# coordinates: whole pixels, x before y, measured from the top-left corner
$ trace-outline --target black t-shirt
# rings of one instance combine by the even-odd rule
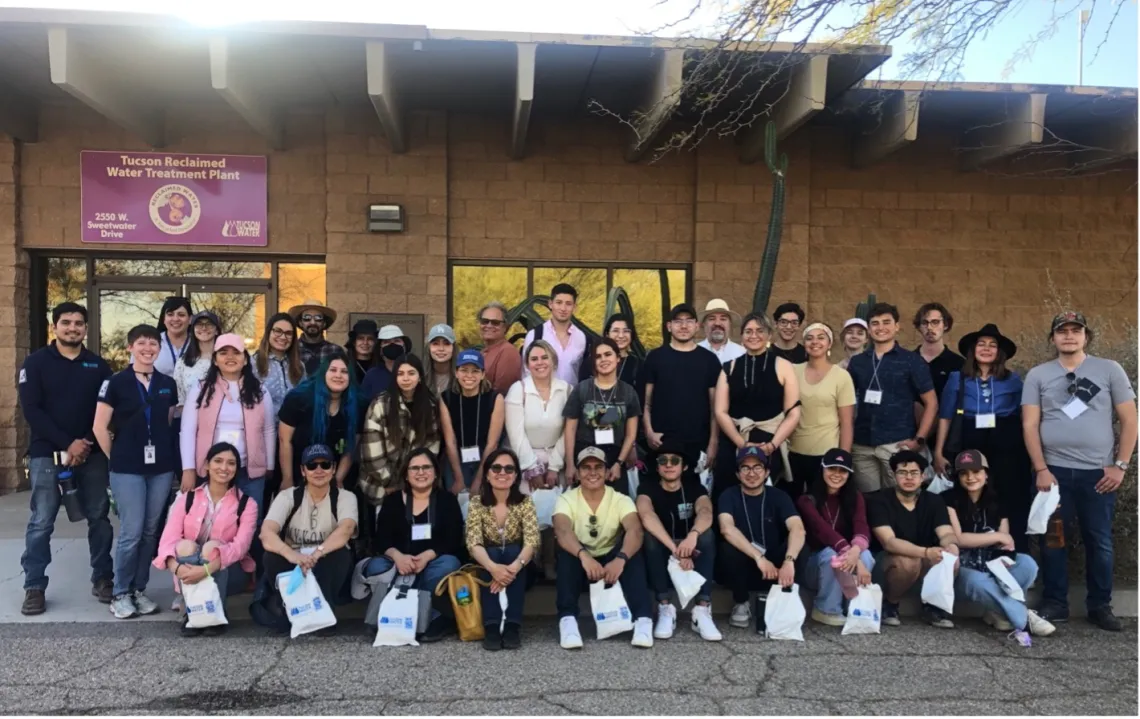
[[[750,541],[765,547],[764,557],[778,566],[782,564],[787,553],[787,541],[788,537],[787,520],[798,515],[791,498],[783,491],[774,487],[766,487],[760,495],[752,496],[744,493],[742,487],[737,486],[723,492],[719,497],[717,510],[718,514],[728,514],[732,516],[736,527]]]
[[[796,344],[792,349],[782,349],[773,343],[767,350],[776,356],[781,357],[793,364],[807,363],[808,359],[804,345]]]
[[[928,363],[935,389],[936,397],[940,399],[950,374],[962,369],[965,361],[963,357],[955,353],[948,348],[944,349],[933,361]],[[914,352],[920,352],[921,347],[917,347]]]
[[[649,498],[659,519],[674,540],[682,540],[692,530],[696,517],[695,505],[698,498],[707,496],[707,492],[698,479],[689,478],[682,480],[681,487],[676,491],[670,492],[665,490],[659,482],[649,481],[640,484],[638,493]]]
[[[982,506],[976,505],[969,501],[968,493],[958,485],[939,497],[945,497],[946,505],[955,510],[962,532],[982,534],[1000,531],[1001,520],[1008,517],[998,501],[992,501],[987,504],[983,501]],[[1004,553],[998,546],[971,548],[961,548],[960,553],[961,566],[984,571],[986,563]]]
[[[441,401],[447,408],[450,415],[451,423],[458,449],[466,447],[478,447],[481,457],[488,440],[492,416],[498,394],[492,389],[471,397],[463,396],[461,392],[449,391],[442,392]]]
[[[668,441],[687,443],[708,443],[712,418],[708,391],[715,388],[722,368],[713,352],[698,346],[690,351],[678,351],[668,343],[648,353],[642,372],[645,385],[653,385],[651,417],[653,431],[663,434]]]
[[[894,488],[886,488],[867,495],[868,519],[872,532],[875,527],[890,526],[896,537],[910,542],[921,547],[934,547],[940,545],[934,528],[949,525],[949,518],[945,503],[939,495],[924,491],[920,491],[914,510],[908,510],[899,500]]]
[[[575,454],[584,447],[595,446],[605,449],[614,448],[612,455],[616,458],[625,439],[626,421],[631,417],[639,417],[641,413],[641,404],[635,388],[622,380],[608,390],[602,390],[595,385],[595,380],[591,378],[583,381],[572,389],[563,412],[564,418],[578,420],[575,438]],[[598,442],[596,430],[613,429],[613,442]]]
[[[294,428],[291,444],[293,451],[294,481],[299,481],[300,475],[301,456],[305,448],[315,443],[323,443],[330,447],[338,458],[344,453],[347,447],[346,429],[348,424],[348,419],[343,400],[336,415],[327,417],[324,438],[314,437],[312,429],[313,417],[313,403],[311,397],[293,390],[286,397],[278,414],[279,421]],[[359,433],[363,428],[364,410],[358,408],[355,432]]]
[[[170,409],[178,403],[177,386],[172,378],[159,372],[152,372],[149,391],[145,389],[134,373],[133,365],[105,380],[99,391],[98,400],[114,408],[111,423],[114,433],[108,470],[119,473],[152,476],[180,469],[180,458],[176,456],[175,434],[170,425]],[[154,446],[155,462],[150,464],[145,462],[148,443]]]

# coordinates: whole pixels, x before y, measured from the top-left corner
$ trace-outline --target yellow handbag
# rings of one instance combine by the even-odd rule
[[[440,580],[434,592],[436,596],[441,596],[447,590],[454,612],[460,641],[481,641],[485,636],[482,611],[480,586],[489,586],[490,582],[478,578],[479,567],[475,564],[467,564]]]

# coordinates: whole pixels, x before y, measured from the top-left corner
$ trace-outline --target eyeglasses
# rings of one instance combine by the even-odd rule
[[[923,320],[920,321],[919,325],[923,327],[935,327],[943,325],[943,320],[939,318],[935,318],[937,319]]]
[[[777,321],[777,325],[781,327],[790,328],[797,327],[801,324],[800,320],[796,319],[789,320],[787,319],[781,319]]]
[[[896,470],[894,473],[896,477],[907,478],[921,478],[924,473],[922,470]]]
[[[1077,376],[1075,372],[1068,372],[1065,377],[1069,382],[1067,389],[1067,393],[1070,395],[1075,395],[1078,388]]]
[[[597,527],[598,519],[596,515],[590,515],[589,520],[590,527],[589,531],[589,535],[592,539],[596,539],[599,535],[599,531]]]
[[[304,464],[306,468],[311,471],[318,470],[328,470],[332,468],[332,464],[331,461],[325,460],[320,460]]]
[[[294,334],[292,330],[284,330],[277,328],[271,328],[271,334],[273,337],[282,338],[290,337]]]
[[[762,470],[766,470],[765,466],[761,464],[755,465],[743,465],[739,467],[739,472],[742,474],[759,474]]]
[[[682,464],[682,458],[675,456],[662,456],[657,458],[656,462],[658,466],[662,467],[667,466],[676,466]]]
[[[504,465],[496,463],[489,466],[491,472],[498,474],[514,475],[517,471],[517,467],[513,465]]]
[[[505,320],[498,320],[480,317],[477,322],[481,325],[489,325],[495,327],[501,326],[505,324]]]
[[[432,472],[434,469],[433,465],[429,464],[423,465],[416,465],[407,467],[410,474],[422,474]]]
[[[756,328],[750,328],[742,331],[742,336],[747,337],[751,337],[762,336],[768,334],[768,332],[766,329]]]
[[[311,321],[322,322],[325,320],[325,316],[322,314],[303,314],[300,319],[304,322],[309,322]]]

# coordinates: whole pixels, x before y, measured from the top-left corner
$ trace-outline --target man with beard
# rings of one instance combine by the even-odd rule
[[[740,316],[731,311],[724,299],[713,299],[708,302],[701,318],[701,322],[705,333],[706,338],[698,344],[702,347],[714,353],[722,365],[743,355],[745,351],[741,345],[732,341],[730,337],[734,324],[740,321]]]
[[[326,340],[324,334],[333,324],[337,317],[336,311],[313,299],[307,299],[304,303],[291,308],[288,312],[301,329],[300,344],[300,356],[307,375],[314,374],[325,360],[344,352],[343,347]]]
[[[411,353],[412,347],[412,340],[396,325],[386,325],[381,327],[378,334],[379,350],[381,357],[381,361],[367,372],[361,385],[361,392],[370,402],[390,387],[393,378],[392,371],[396,361],[405,355]]]
[[[82,345],[87,333],[87,310],[82,306],[69,301],[55,307],[51,313],[56,341],[26,357],[19,374],[18,389],[20,404],[31,432],[28,451],[31,488],[31,515],[26,532],[26,548],[21,558],[24,575],[25,598],[21,610],[24,615],[42,614],[45,610],[46,570],[52,558],[50,542],[61,501],[57,475],[61,466],[70,469],[88,525],[92,594],[103,604],[111,603],[113,567],[110,552],[114,533],[107,515],[109,511],[107,458],[96,444],[92,428],[101,384],[113,374],[108,364]]]
[[[913,321],[914,326],[923,338],[922,345],[915,349],[928,364],[935,388],[936,396],[940,397],[949,377],[950,373],[961,370],[965,359],[948,348],[945,343],[945,335],[949,333],[953,325],[953,318],[947,308],[939,303],[933,302],[922,305],[917,311]]]
[[[808,358],[804,346],[798,341],[800,336],[800,328],[805,317],[805,312],[801,306],[793,302],[788,302],[777,307],[773,316],[776,326],[775,340],[770,348],[773,355],[784,358],[793,364],[801,364],[807,362]]]

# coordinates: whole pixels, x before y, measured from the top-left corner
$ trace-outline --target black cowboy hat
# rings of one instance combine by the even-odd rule
[[[979,330],[965,335],[959,340],[958,347],[960,355],[967,356],[981,337],[990,337],[996,340],[1000,349],[1005,353],[1007,361],[1016,354],[1017,346],[1012,340],[1002,335],[996,324],[988,323]]]

